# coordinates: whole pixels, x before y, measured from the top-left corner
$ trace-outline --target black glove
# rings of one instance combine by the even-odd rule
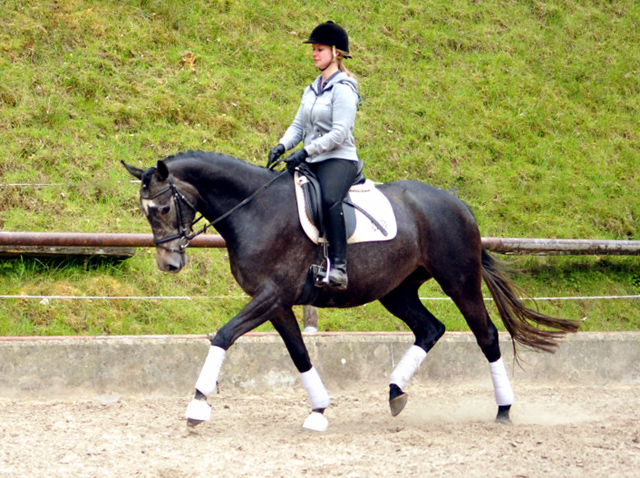
[[[308,154],[304,148],[296,151],[290,155],[284,160],[287,165],[287,169],[291,170],[298,166],[299,164],[303,163],[308,156]]]
[[[286,150],[284,146],[285,145],[279,144],[278,145],[271,149],[269,153],[268,158],[267,168],[268,168],[278,160],[282,154],[284,154]]]

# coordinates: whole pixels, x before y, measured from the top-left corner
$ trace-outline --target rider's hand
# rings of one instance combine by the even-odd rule
[[[303,163],[308,156],[308,154],[304,148],[296,151],[284,159],[288,169],[291,170],[298,166],[299,164]]]
[[[268,156],[268,160],[267,167],[269,167],[273,164],[279,159],[281,155],[285,153],[286,150],[284,146],[285,145],[279,144],[278,145],[271,149]]]

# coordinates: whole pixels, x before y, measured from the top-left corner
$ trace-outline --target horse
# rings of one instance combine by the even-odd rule
[[[396,417],[406,406],[408,395],[404,389],[429,352],[445,332],[445,325],[424,306],[418,295],[420,285],[433,278],[460,311],[488,362],[498,411],[495,420],[509,424],[514,395],[500,351],[498,331],[488,314],[481,289],[483,279],[495,302],[499,315],[511,337],[517,360],[516,344],[540,351],[554,352],[563,334],[577,331],[580,322],[549,316],[524,306],[516,293],[522,292],[512,281],[501,261],[494,257],[482,246],[479,228],[470,208],[451,193],[419,181],[401,180],[378,185],[379,190],[390,200],[397,222],[397,236],[391,241],[349,244],[347,256],[349,283],[345,290],[331,287],[315,288],[308,268],[323,259],[322,248],[308,239],[301,228],[297,214],[293,179],[287,170],[277,171],[218,153],[187,151],[160,159],[156,165],[143,170],[122,162],[131,175],[140,180],[140,202],[155,238],[157,267],[164,272],[178,273],[187,263],[186,250],[191,239],[196,213],[201,213],[226,241],[231,271],[236,281],[250,298],[245,307],[210,337],[209,351],[195,385],[195,393],[186,410],[187,425],[194,426],[210,419],[212,406],[206,400],[214,390],[226,352],[239,337],[268,321],[281,336],[309,397],[311,410],[303,424],[304,428],[324,432],[328,424],[324,412],[330,404],[329,394],[311,361],[293,310],[293,305],[310,305],[320,308],[351,308],[377,300],[392,314],[404,322],[416,338],[390,375],[389,402],[391,414]]]

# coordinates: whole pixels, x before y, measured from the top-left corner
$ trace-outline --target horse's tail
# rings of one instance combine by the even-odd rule
[[[495,302],[500,315],[505,326],[514,341],[530,348],[553,353],[558,345],[558,339],[567,333],[577,331],[580,325],[579,321],[553,317],[543,314],[536,310],[525,307],[515,292],[522,292],[508,277],[498,261],[483,248],[482,253],[482,276]]]

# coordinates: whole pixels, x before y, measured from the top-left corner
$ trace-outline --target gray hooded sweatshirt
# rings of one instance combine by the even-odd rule
[[[357,81],[340,71],[330,78],[324,88],[320,88],[322,77],[320,76],[310,85],[306,88],[303,94],[301,105],[293,122],[279,142],[288,150],[292,149],[302,141],[305,149],[309,156],[305,162],[315,163],[334,158],[358,161],[353,132],[359,100]]]

